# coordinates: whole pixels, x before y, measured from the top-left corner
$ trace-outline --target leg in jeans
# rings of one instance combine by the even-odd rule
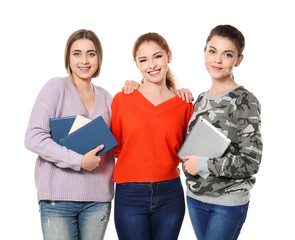
[[[127,183],[125,184],[117,184],[116,187],[115,202],[114,213],[115,221],[115,225],[119,240],[151,240],[151,231],[149,219],[150,213],[150,189],[149,184],[131,183]]]
[[[193,228],[196,236],[198,240],[204,240],[206,235],[206,231],[209,219],[210,219],[210,213],[208,210],[209,205],[206,204],[189,197],[187,197],[187,203],[190,217]]]
[[[108,225],[111,208],[111,203],[109,202],[103,203],[105,202],[88,202],[82,204],[82,208],[81,211],[78,216],[78,220],[79,238],[81,240],[102,240],[104,237],[107,226]]]
[[[108,221],[108,217],[110,213],[110,203],[84,202],[58,201],[41,201],[40,204],[41,222],[42,226],[43,236],[45,240],[79,240],[77,239],[85,240],[92,239],[99,240],[103,239],[103,238]]]
[[[198,240],[236,240],[239,235],[246,218],[248,207],[248,203],[244,205],[240,206],[235,206],[231,207],[211,204],[206,204],[188,197],[188,205],[190,216],[194,230]]]
[[[154,184],[154,201],[152,207],[151,219],[152,235],[152,240],[161,240],[165,239],[174,240],[178,239],[178,237],[183,220],[185,212],[185,203],[183,189],[181,184],[180,177],[172,180],[162,182]]]
[[[66,202],[44,201],[40,201],[40,207],[41,221],[43,236],[44,240],[53,240],[57,239],[64,240],[77,240],[78,238],[77,211],[71,202]]]
[[[170,240],[177,239],[184,216],[185,207],[183,190],[181,185],[180,178],[157,183],[137,183],[117,184],[116,188],[115,203],[115,224],[119,240],[149,240],[168,239]]]

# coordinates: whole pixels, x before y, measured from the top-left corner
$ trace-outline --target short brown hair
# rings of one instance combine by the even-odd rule
[[[73,43],[78,40],[81,39],[87,39],[91,41],[92,41],[95,46],[97,52],[98,60],[98,68],[96,72],[94,73],[93,77],[97,77],[99,75],[101,68],[103,55],[103,51],[100,40],[94,32],[90,30],[80,29],[71,34],[71,35],[67,41],[65,49],[64,58],[65,63],[65,67],[67,71],[71,76],[72,72],[72,71],[70,67],[70,49]]]

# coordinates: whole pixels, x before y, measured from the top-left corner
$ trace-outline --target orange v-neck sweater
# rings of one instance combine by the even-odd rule
[[[114,181],[118,183],[133,182],[155,182],[173,179],[180,175],[180,171],[178,167],[179,161],[177,154],[185,138],[188,124],[193,111],[193,105],[181,100],[178,95],[156,106],[147,100],[139,91],[135,91],[132,95],[127,95],[121,92],[114,97],[112,104],[112,112],[111,129],[119,145],[115,149],[115,153],[117,160],[113,175]]]

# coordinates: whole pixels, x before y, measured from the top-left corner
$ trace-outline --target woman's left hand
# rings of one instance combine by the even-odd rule
[[[130,80],[126,80],[125,83],[124,87],[122,87],[122,91],[123,90],[125,94],[130,94],[134,92],[134,90],[138,89],[140,85],[140,83],[139,85],[136,81]]]
[[[183,101],[187,101],[189,103],[193,103],[191,102],[195,99],[194,98],[190,90],[188,89],[187,89],[181,88],[183,89],[179,89],[175,91],[176,94],[181,98],[182,98]]]
[[[183,164],[184,169],[190,174],[194,176],[196,176],[198,174],[197,167],[197,157],[195,156],[181,156],[181,159],[185,161]]]

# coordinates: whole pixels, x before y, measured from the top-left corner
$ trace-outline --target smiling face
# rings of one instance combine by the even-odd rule
[[[79,80],[90,81],[97,70],[99,66],[99,63],[97,53],[95,46],[91,40],[87,39],[80,39],[75,41],[72,45],[70,49],[70,64],[70,68],[72,72],[72,77],[74,81]]]
[[[227,38],[215,35],[212,39],[207,43],[204,56],[206,68],[213,80],[217,80],[222,81],[226,80],[231,79],[231,75],[233,68],[239,66],[244,56],[238,56],[238,51],[233,41]]]
[[[170,63],[171,59],[171,52],[168,53],[156,43],[152,41],[148,41],[150,42],[143,42],[139,47],[136,53],[135,60],[136,60],[136,64],[138,68],[141,72],[144,79],[147,81],[155,83],[165,83],[166,81],[166,77],[168,70],[168,63]]]

